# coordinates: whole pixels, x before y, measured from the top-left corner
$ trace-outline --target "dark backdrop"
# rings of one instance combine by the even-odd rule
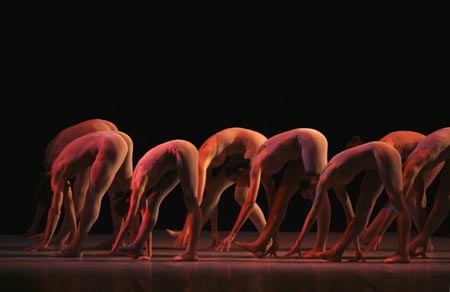
[[[351,6],[347,4],[284,6],[277,4],[201,5],[148,5],[136,8],[131,4],[113,5],[61,3],[49,5],[37,2],[30,4],[10,4],[3,9],[2,24],[3,113],[2,117],[3,189],[0,217],[0,233],[22,234],[32,221],[34,206],[31,189],[39,176],[45,146],[58,131],[77,122],[96,117],[111,120],[132,137],[135,144],[135,162],[150,148],[162,142],[177,138],[187,139],[199,146],[211,134],[227,127],[240,126],[257,130],[268,136],[297,127],[311,127],[322,131],[329,139],[329,157],[341,150],[352,135],[360,135],[366,140],[374,140],[393,130],[415,130],[426,134],[438,128],[449,126],[448,96],[449,84],[448,6],[432,7],[423,3],[403,5],[370,3]],[[179,188],[163,202],[157,228],[180,228],[186,213]],[[289,231],[299,230],[310,204],[295,195],[282,228]],[[230,190],[223,195],[219,208],[220,229],[230,230],[239,210]],[[342,230],[344,222],[343,210],[332,196],[333,208],[332,230]],[[92,232],[110,232],[110,221],[108,208],[104,208]],[[357,198],[358,184],[349,186],[353,198]],[[265,196],[259,196],[258,201],[265,207]],[[248,223],[243,227],[252,229],[254,225]]]

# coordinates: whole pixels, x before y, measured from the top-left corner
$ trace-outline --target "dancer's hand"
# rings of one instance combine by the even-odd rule
[[[225,250],[226,252],[230,251],[232,244],[235,238],[235,236],[233,235],[228,235],[218,246],[216,249],[216,251],[220,251],[221,252]]]

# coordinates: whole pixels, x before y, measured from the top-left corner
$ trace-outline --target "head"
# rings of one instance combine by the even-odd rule
[[[315,196],[315,192],[316,188],[319,178],[320,174],[319,173],[311,172],[306,172],[304,176],[302,178],[299,185],[299,191],[302,197],[306,199],[313,200]]]
[[[240,184],[249,185],[249,177],[250,159],[244,158],[242,154],[235,154],[227,158],[223,166],[226,178],[236,183]]]

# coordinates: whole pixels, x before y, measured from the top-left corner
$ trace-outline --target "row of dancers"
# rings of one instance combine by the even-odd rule
[[[111,122],[103,119],[90,119],[65,128],[54,137],[46,147],[42,179],[35,192],[37,204],[34,220],[23,238],[39,240],[37,244],[26,249],[32,251],[55,249],[51,256],[68,257],[82,257],[85,241],[99,215],[102,199],[105,194],[109,194],[113,228],[110,239],[94,248],[106,250],[98,252],[97,256],[127,256],[139,259],[152,259],[152,232],[156,224],[161,203],[177,185],[181,186],[187,213],[184,227],[180,231],[167,230],[175,238],[173,247],[185,249],[173,261],[198,261],[198,244],[200,233],[206,222],[211,221],[212,245],[217,251],[229,251],[234,244],[260,258],[267,256],[278,257],[279,229],[286,215],[288,204],[295,192],[313,202],[293,247],[283,257],[319,258],[334,262],[341,261],[344,252],[352,242],[355,246],[355,256],[351,261],[364,261],[360,245],[361,240],[367,245],[366,250],[377,250],[384,234],[393,221],[397,222],[398,250],[392,255],[384,259],[383,263],[409,263],[412,257],[422,256],[432,248],[431,237],[446,218],[450,203],[450,170],[447,162],[450,156],[450,127],[441,128],[427,134],[407,130],[390,132],[375,142],[352,141],[347,148],[328,159],[328,140],[319,130],[310,128],[296,128],[268,137],[254,130],[238,127],[227,128],[213,134],[198,148],[189,141],[182,139],[169,140],[150,148],[133,166],[133,139]],[[220,239],[217,224],[217,206],[223,192],[234,185],[234,198],[242,206],[234,224],[224,239]],[[327,250],[327,241],[331,219],[330,190],[336,195],[345,211],[347,226],[337,243]],[[260,234],[253,242],[240,242],[235,239],[241,228],[249,218]],[[357,201],[352,203],[346,188],[362,171],[364,174]],[[426,212],[427,188],[441,175],[430,214]],[[314,224],[318,224],[314,245],[310,250],[302,251],[303,240]],[[369,223],[376,201],[383,192],[389,199],[373,220]],[[267,199],[268,211],[267,217],[256,201],[262,184]],[[48,207],[45,231],[38,233],[39,221]],[[413,223],[419,234],[410,240]],[[274,175],[281,173],[281,180],[275,184]],[[55,236],[55,231],[62,216],[62,223]]]

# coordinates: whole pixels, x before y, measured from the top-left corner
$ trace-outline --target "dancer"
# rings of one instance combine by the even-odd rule
[[[421,230],[425,222],[427,214],[427,196],[426,191],[439,173],[443,166],[443,162],[428,170],[424,177],[424,189],[415,191],[415,194],[410,195],[406,201],[410,215],[417,230]],[[361,242],[367,244],[365,251],[371,251],[378,250],[384,234],[389,226],[395,218],[395,211],[387,201],[370,225],[363,231],[359,237]],[[426,135],[413,131],[395,131],[388,133],[379,140],[389,144],[398,150],[404,162],[418,144]],[[373,185],[373,188],[382,191],[383,187]],[[431,238],[428,243],[428,248],[432,249]]]
[[[133,145],[131,138],[125,133],[118,131],[98,131],[83,135],[66,145],[53,163],[51,169],[51,183],[53,192],[52,203],[49,212],[43,240],[37,245],[29,250],[34,251],[47,249],[56,228],[61,212],[61,207],[64,206],[65,214],[69,219],[70,231],[75,234],[68,246],[51,255],[66,257],[81,257],[83,244],[99,214],[101,205],[101,200],[106,192],[111,192],[113,197],[118,193],[128,191],[133,171],[132,159]],[[78,227],[77,226],[75,210],[70,184],[71,179],[87,171],[89,175],[89,184],[84,207],[83,207]]]
[[[236,127],[232,127],[220,131],[212,135],[203,143],[198,152],[199,158],[198,172],[199,176],[199,196],[201,203],[202,216],[203,220],[202,225],[203,227],[209,219],[211,224],[212,240],[211,248],[216,248],[220,242],[217,219],[217,206],[223,192],[228,188],[235,185],[234,196],[239,205],[243,204],[248,191],[248,186],[231,181],[224,175],[223,166],[228,158],[236,154],[241,154],[244,159],[251,159],[261,146],[267,139],[264,135],[256,131],[244,128]],[[261,232],[266,224],[266,220],[263,212],[260,206],[256,203],[249,217],[259,232]],[[182,231],[166,230],[173,236],[177,237],[174,246],[179,247],[186,242],[188,231],[188,224],[187,220]],[[272,177],[266,177],[269,178],[261,181],[266,192],[274,192],[275,187]]]
[[[186,140],[176,139],[159,144],[146,152],[136,165],[131,183],[130,207],[113,246],[109,253],[99,254],[104,256],[111,255],[126,255],[140,260],[152,258],[152,231],[157,221],[160,206],[165,197],[180,183],[182,188],[185,203],[188,210],[188,219],[189,241],[187,247],[183,253],[174,257],[173,261],[198,261],[197,248],[201,228],[202,216],[198,200],[198,150],[193,144]],[[120,247],[120,242],[134,220],[139,210],[139,203],[144,197],[146,201],[146,209],[137,236],[128,246]],[[147,252],[143,251],[146,243],[148,243]]]
[[[445,219],[448,213],[450,202],[450,166],[449,162],[450,156],[450,127],[446,127],[435,130],[422,139],[404,163],[403,175],[404,191],[407,197],[412,195],[414,189],[424,190],[424,175],[431,169],[444,161],[445,164],[441,171],[439,183],[437,187],[432,209],[431,210],[423,227],[418,234],[409,244],[408,248],[411,256],[426,256],[426,248],[427,242]]]
[[[356,205],[354,217],[347,226],[339,241],[329,250],[320,253],[320,257],[335,262],[341,261],[343,253],[350,243],[355,240],[365,227],[376,200],[380,194],[377,188],[373,189],[372,185],[383,185],[388,196],[390,202],[397,211],[397,224],[399,239],[399,247],[397,253],[383,260],[384,263],[408,263],[410,259],[407,248],[411,229],[411,222],[402,189],[402,165],[400,153],[395,148],[388,144],[380,141],[373,141],[347,149],[335,155],[329,162],[321,174],[317,176],[317,180],[309,180],[310,187],[304,191],[315,192],[314,203],[306,218],[302,229],[294,245],[284,257],[289,257],[296,253],[300,253],[300,247],[302,242],[318,215],[319,207],[324,199],[328,197],[327,191],[331,188],[342,189],[351,182],[360,172],[364,170],[364,178],[361,186],[360,195]],[[356,251],[356,260],[362,259],[361,251]]]
[[[236,242],[238,246],[252,253],[259,258],[266,255],[275,256],[278,245],[278,239],[279,227],[284,219],[289,201],[294,193],[298,190],[301,178],[308,173],[320,174],[327,162],[328,143],[326,137],[319,131],[309,128],[297,128],[280,133],[269,138],[251,160],[246,163],[237,164],[233,169],[228,170],[230,177],[240,182],[249,184],[249,191],[245,202],[231,231],[219,247],[220,251],[229,251],[236,235],[248,217],[254,205],[258,192],[261,178],[265,176],[271,176],[283,170],[281,181],[277,188],[266,226],[256,241],[250,243]],[[323,249],[326,243],[330,219],[330,210],[329,201],[326,199],[321,202],[321,215],[318,220],[319,232],[314,249]],[[272,238],[273,243],[271,247],[266,248]]]
[[[35,186],[33,195],[36,202],[36,207],[32,223],[23,237],[24,240],[35,239],[42,239],[44,232],[38,234],[37,231],[42,218],[48,208],[51,204],[52,193],[50,184],[51,166],[55,159],[66,145],[75,139],[80,137],[88,133],[98,131],[118,131],[117,126],[110,121],[96,118],[83,121],[68,127],[60,131],[46,146],[43,164],[43,171],[40,178]],[[72,180],[72,188],[76,217],[78,219],[84,204],[87,190],[89,183],[89,175],[87,171],[84,173],[80,173],[76,178]],[[63,247],[66,243],[70,235],[69,218],[65,217],[58,232],[53,238],[53,245],[57,248]],[[99,244],[97,248],[110,247],[119,229],[121,218],[111,211],[113,226],[113,233],[110,239]]]

